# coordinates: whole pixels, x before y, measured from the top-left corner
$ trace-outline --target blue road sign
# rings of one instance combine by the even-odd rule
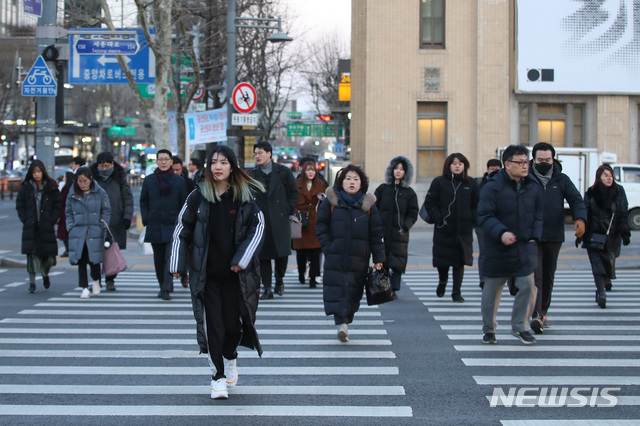
[[[42,0],[24,0],[23,7],[23,11],[26,13],[34,15],[41,17],[42,13]]]
[[[75,43],[75,48],[78,54],[109,55],[134,55],[137,53],[138,47],[137,41],[132,39],[117,39],[95,38],[90,39],[78,39]]]
[[[70,35],[71,54],[69,65],[68,80],[69,84],[128,84],[126,77],[119,65],[115,55],[102,55],[96,54],[90,55],[78,53],[75,47],[77,43],[83,36]],[[149,47],[141,29],[136,28],[140,48],[135,55],[122,56],[134,76],[135,81],[139,84],[148,84],[155,83],[155,56]],[[101,30],[93,28],[81,28],[82,31]],[[130,31],[133,29],[125,29]]]
[[[22,84],[22,96],[32,96],[55,97],[57,93],[57,83],[46,64],[42,56],[38,56],[34,64],[30,70]]]

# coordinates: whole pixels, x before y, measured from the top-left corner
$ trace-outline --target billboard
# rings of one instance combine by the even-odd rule
[[[640,93],[640,33],[634,29],[640,27],[640,0],[517,0],[517,90],[522,92],[543,93],[608,93],[631,94]]]

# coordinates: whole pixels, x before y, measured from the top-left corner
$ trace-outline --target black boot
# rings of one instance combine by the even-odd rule
[[[314,276],[310,277],[310,285],[309,283],[310,288],[316,288],[316,277],[312,277]]]
[[[276,292],[279,296],[283,296],[284,292],[284,284],[281,278],[280,279],[276,279],[275,288],[275,294]]]
[[[440,282],[437,287],[436,293],[438,297],[443,297],[445,293],[446,287],[446,282],[442,283],[443,282]]]
[[[606,292],[604,291],[597,291],[596,294],[596,301],[599,306],[601,309],[605,309],[606,307]]]
[[[264,300],[273,299],[274,296],[272,290],[271,292],[271,288],[265,288],[265,289],[261,296],[260,295],[260,300]]]

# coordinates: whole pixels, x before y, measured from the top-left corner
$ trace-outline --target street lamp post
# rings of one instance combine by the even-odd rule
[[[236,41],[237,43],[236,28],[243,28],[277,29],[277,32],[268,37],[267,40],[273,43],[293,41],[293,39],[282,32],[281,25],[281,20],[278,18],[245,18],[236,16],[236,0],[227,0],[227,52],[226,99],[227,109],[227,144],[238,156],[243,154],[237,152],[237,137],[233,130],[232,121],[232,113],[233,109],[232,100],[232,93],[236,83]],[[273,22],[277,22],[277,25],[260,25],[236,24],[236,21]]]

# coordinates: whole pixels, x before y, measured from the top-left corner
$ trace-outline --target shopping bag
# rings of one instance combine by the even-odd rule
[[[145,255],[151,255],[153,254],[153,250],[151,244],[144,241],[145,240],[146,230],[146,226],[145,226],[139,236],[138,241],[142,248],[142,254]]]
[[[388,271],[382,269],[378,270],[372,267],[369,267],[366,278],[366,285],[365,285],[367,304],[370,305],[375,305],[385,303],[395,299],[393,290],[391,285]]]
[[[302,224],[302,223],[299,217],[295,215],[290,215],[289,218],[291,229],[291,237],[292,239],[301,238]]]
[[[106,232],[109,234],[111,243],[110,243],[109,247],[105,247],[103,263],[103,268],[105,276],[112,276],[127,269],[127,264],[119,248],[118,244],[114,239],[112,234],[106,222],[102,219]]]

